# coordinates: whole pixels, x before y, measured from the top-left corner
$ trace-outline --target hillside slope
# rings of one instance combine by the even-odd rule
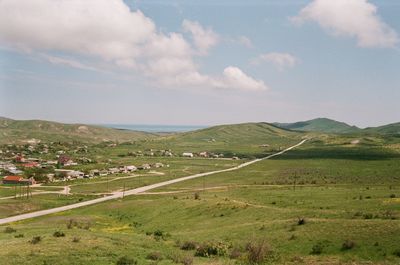
[[[318,118],[316,119],[292,123],[274,123],[274,125],[285,129],[299,131],[309,131],[329,133],[352,133],[359,132],[362,130],[355,126],[351,126],[343,122],[339,122],[331,119],[323,118]]]
[[[205,151],[222,152],[229,150],[238,154],[263,153],[267,150],[277,150],[282,147],[286,147],[299,141],[307,134],[302,132],[295,132],[279,128],[267,123],[245,123],[243,124],[221,125],[184,133],[177,134],[165,137],[158,142],[163,142],[164,146],[170,147],[176,150],[195,151]]]
[[[23,143],[29,140],[34,139],[44,142],[58,141],[69,142],[75,141],[79,142],[96,143],[104,141],[121,141],[119,142],[141,139],[152,138],[156,136],[149,133],[133,131],[113,129],[97,126],[78,124],[66,124],[55,122],[36,120],[14,120],[6,118],[0,118],[0,144]]]
[[[373,127],[366,128],[362,131],[368,133],[387,134],[400,134],[400,123],[392,123],[394,124],[383,125],[385,126]]]

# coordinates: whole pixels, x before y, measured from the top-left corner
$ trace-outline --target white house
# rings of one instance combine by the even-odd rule
[[[187,152],[185,152],[181,155],[184,157],[192,157],[190,158],[194,157],[193,153]]]

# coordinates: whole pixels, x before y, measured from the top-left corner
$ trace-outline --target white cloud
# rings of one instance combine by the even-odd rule
[[[297,24],[301,24],[306,21],[312,21],[316,22],[323,28],[330,33],[336,36],[347,36],[356,38],[358,46],[363,47],[381,47],[379,48],[395,47],[399,41],[396,31],[383,22],[377,14],[377,7],[366,0],[314,0],[300,11],[299,15],[290,19]]]
[[[184,20],[182,24],[182,26],[185,32],[190,32],[192,35],[195,47],[196,47],[200,55],[204,55],[207,54],[209,49],[217,44],[219,40],[219,36],[210,28],[205,29],[197,22],[196,21]]]
[[[237,38],[237,42],[246,47],[247,48],[253,48],[253,44],[251,40],[248,37],[244,36],[240,36]]]
[[[201,74],[194,60],[196,55],[206,55],[210,48],[218,43],[220,37],[210,28],[204,28],[197,22],[186,20],[182,22],[183,29],[192,35],[193,45],[181,34],[175,32],[165,33],[158,30],[154,22],[140,11],[133,11],[121,0],[37,0],[33,1],[17,0],[0,0],[0,44],[9,47],[38,54],[43,58],[43,54],[53,54],[60,51],[69,57],[64,58],[47,55],[45,59],[54,64],[59,64],[87,70],[95,70],[95,68],[82,63],[78,60],[89,56],[91,61],[99,60],[116,66],[125,68],[138,75],[147,77],[150,81],[162,86],[184,87],[195,86],[220,88],[220,87],[250,90],[265,89],[266,85],[262,81],[256,80],[242,72],[239,68],[227,67],[220,75],[209,75]]]
[[[297,64],[298,60],[296,57],[288,53],[284,53],[272,52],[273,53],[268,53],[259,55],[259,56],[251,62],[254,64],[258,64],[262,62],[269,62],[275,65],[278,69],[282,71],[286,68],[290,68],[295,66]]]
[[[248,90],[265,90],[268,88],[262,80],[256,80],[251,77],[250,77],[244,73],[241,69],[240,69],[236,67],[230,66],[226,68],[225,68],[223,72],[223,77],[220,84],[218,86],[222,87],[223,88],[229,88],[231,87],[239,89]]]
[[[82,63],[78,61],[72,59],[59,57],[55,56],[48,55],[46,54],[42,54],[42,57],[48,61],[49,62],[56,65],[64,65],[70,67],[86,70],[95,71],[103,72],[102,71],[95,67],[90,66]]]

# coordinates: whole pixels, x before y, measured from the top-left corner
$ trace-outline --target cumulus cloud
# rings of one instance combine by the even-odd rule
[[[196,21],[184,20],[182,24],[183,30],[192,34],[192,39],[193,37],[194,44],[200,54],[203,55],[207,54],[209,49],[217,44],[219,40],[219,36],[210,28],[205,29],[197,22]]]
[[[294,22],[300,25],[306,21],[312,21],[316,22],[323,28],[330,33],[336,36],[347,36],[356,38],[358,46],[363,47],[378,47],[380,48],[395,47],[399,41],[396,31],[383,22],[377,13],[377,7],[366,0],[314,0],[300,11],[299,15],[290,19]]]
[[[281,71],[285,69],[285,68],[289,68],[293,67],[297,64],[298,60],[296,57],[288,53],[284,53],[272,52],[273,53],[268,53],[259,55],[259,56],[251,62],[254,64],[259,64],[262,62],[269,62],[276,66]]]
[[[222,88],[233,88],[247,90],[258,90],[267,88],[264,83],[247,75],[238,68],[234,72],[229,66],[220,75],[209,75],[201,74],[194,60],[196,55],[206,55],[210,48],[218,43],[219,37],[211,28],[205,28],[197,22],[185,20],[182,25],[184,31],[191,34],[193,45],[181,33],[173,32],[165,33],[160,31],[152,20],[138,10],[132,10],[121,0],[37,0],[33,1],[17,0],[1,0],[0,5],[0,44],[9,47],[42,55],[60,52],[69,56],[65,58],[47,55],[45,59],[52,63],[88,70],[95,70],[95,68],[79,62],[79,58],[84,57],[91,60],[100,60],[121,67],[129,69],[138,74],[147,77],[158,85],[165,85],[179,87],[196,86]]]
[[[247,75],[240,69],[236,67],[230,66],[226,68],[225,68],[223,72],[223,77],[221,81],[220,87],[227,88],[233,87],[235,88],[247,90],[263,90],[267,89],[267,87],[262,80],[256,80],[252,78]]]

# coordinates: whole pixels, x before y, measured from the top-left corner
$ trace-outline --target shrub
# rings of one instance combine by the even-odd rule
[[[302,225],[306,224],[306,222],[305,218],[299,218],[297,223],[298,225]]]
[[[67,229],[71,229],[75,226],[76,226],[77,223],[76,222],[74,219],[69,219],[67,222],[66,227],[67,225]]]
[[[342,248],[340,249],[344,250],[348,250],[353,249],[356,245],[354,241],[350,240],[346,240],[342,245]]]
[[[133,259],[127,257],[127,256],[123,256],[121,257],[117,260],[116,265],[136,265],[137,263],[137,261]]]
[[[195,255],[198,256],[202,257],[219,256],[226,256],[228,251],[229,246],[221,242],[209,242],[201,244],[197,247]]]
[[[31,239],[33,240],[28,241],[32,244],[36,244],[39,243],[42,239],[42,237],[40,236],[35,236]]]
[[[363,215],[363,218],[366,219],[372,219],[373,218],[373,214],[369,213],[367,213]]]
[[[185,256],[181,261],[182,264],[185,265],[192,265],[193,263],[193,257],[189,256]]]
[[[15,229],[11,227],[7,227],[4,229],[4,233],[12,233],[16,232],[16,229]]]
[[[396,195],[394,194],[392,194],[388,197],[392,198],[396,198]]]
[[[65,233],[64,233],[60,231],[57,231],[53,233],[53,236],[56,237],[65,237]]]
[[[322,253],[324,248],[323,244],[320,242],[319,242],[313,246],[311,251],[310,254],[314,255],[318,255]]]
[[[16,238],[23,238],[24,236],[24,234],[19,234],[14,236]]]
[[[72,242],[76,243],[80,242],[80,238],[78,237],[74,237],[72,240]]]
[[[193,241],[185,241],[181,246],[180,248],[183,250],[193,250],[197,248],[198,244],[197,242]]]
[[[152,260],[162,260],[162,254],[159,252],[152,252],[148,254],[146,258]]]
[[[400,257],[400,249],[398,249],[394,251],[393,254],[394,255],[398,257]]]
[[[200,195],[197,191],[194,195],[194,199],[197,200],[199,200],[200,199]]]
[[[232,259],[236,259],[239,258],[242,254],[242,252],[240,248],[236,247],[232,249],[230,255],[228,256]]]
[[[259,264],[264,262],[267,257],[272,253],[271,249],[269,245],[265,239],[262,239],[257,241],[253,241],[247,244],[246,249],[248,253],[248,262],[251,264]]]

